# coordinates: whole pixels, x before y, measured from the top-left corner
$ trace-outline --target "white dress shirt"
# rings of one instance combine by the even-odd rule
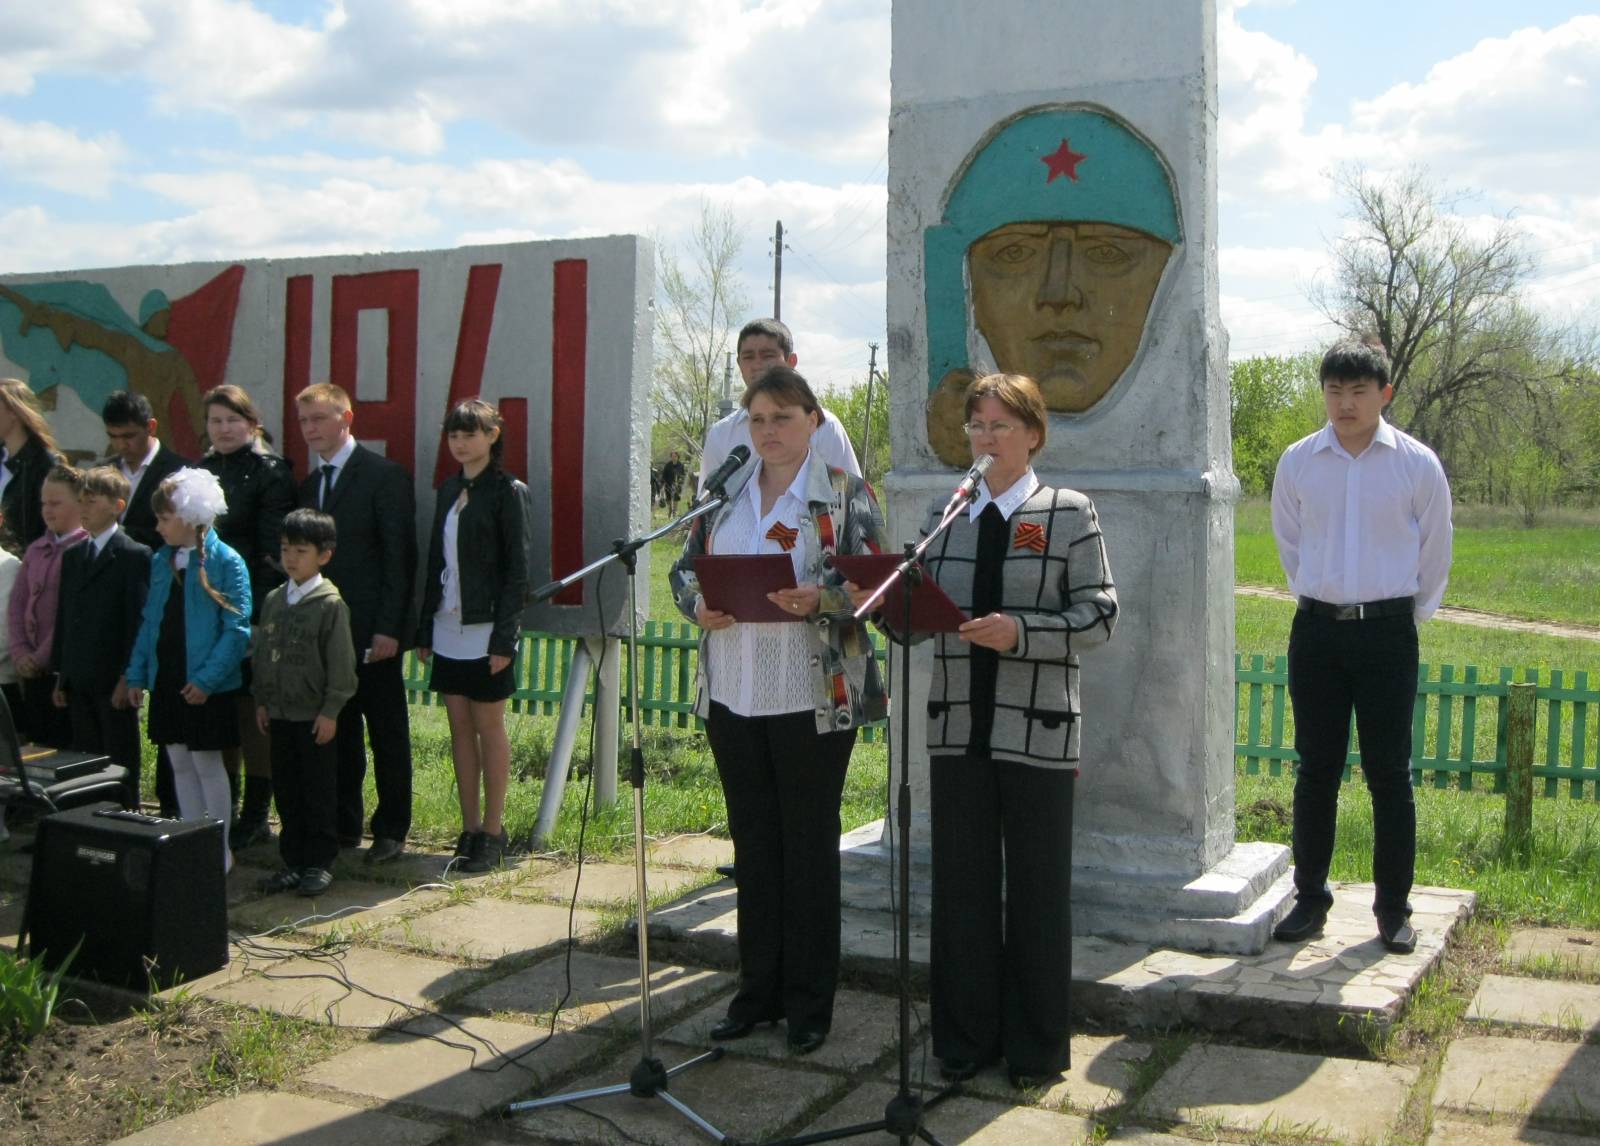
[[[1431,448],[1381,420],[1373,440],[1358,457],[1344,450],[1331,424],[1288,447],[1278,463],[1272,496],[1272,522],[1280,558],[1293,593],[1334,604],[1347,605],[1410,596],[1415,598],[1414,616],[1419,623],[1434,614],[1440,603],[1447,583],[1452,547],[1451,496],[1442,466]]]
[[[119,528],[118,522],[114,522],[100,533],[92,536],[89,541],[93,548],[93,553],[96,558],[103,552],[105,546],[113,535]]]
[[[985,508],[991,503],[995,504],[1004,519],[1008,521],[1012,514],[1035,493],[1041,484],[1031,466],[998,498],[993,497],[988,485],[987,477],[980,479],[977,495],[969,506],[969,520],[976,522]]]
[[[319,571],[303,582],[297,583],[291,579],[286,587],[285,599],[288,606],[296,605],[317,588],[323,582],[323,575]]]
[[[160,450],[160,441],[152,437],[147,453],[139,466],[135,469],[130,469],[125,460],[119,457],[118,466],[130,484],[130,493],[119,520],[124,520],[129,507],[135,504],[135,500],[140,491],[139,487],[144,475]],[[143,491],[147,493],[154,491]]]
[[[806,621],[737,623],[728,628],[707,633],[708,683],[711,698],[740,716],[757,717],[812,710],[815,706],[816,669],[811,663],[815,653]],[[786,552],[777,541],[767,536],[777,522],[797,532],[793,549],[788,550],[798,583],[805,566],[809,543],[809,506],[805,497],[809,469],[814,455],[808,454],[788,489],[777,498],[768,514],[760,511],[762,465],[758,462],[744,489],[715,528],[708,551],[715,554],[762,554]]]
[[[749,415],[745,409],[740,408],[710,426],[703,446],[697,483],[697,491],[703,494],[705,480],[738,444],[755,450],[749,427]],[[820,408],[821,422],[811,438],[811,454],[831,466],[843,469],[855,476],[861,476],[861,470],[849,439],[838,419]]]
[[[357,442],[353,435],[348,437],[343,445],[332,457],[324,461],[319,455],[315,457],[316,471],[319,481],[318,505],[320,509],[325,504],[326,494],[330,487],[336,487],[340,472],[344,468],[357,445]],[[324,469],[325,465],[334,467],[331,483]]]

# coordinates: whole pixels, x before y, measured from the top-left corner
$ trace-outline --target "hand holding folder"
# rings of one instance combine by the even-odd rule
[[[792,622],[802,620],[804,615],[785,610],[769,598],[767,594],[797,587],[791,558],[785,554],[760,554],[756,555],[698,555],[693,560],[705,608],[729,614],[738,622]]]

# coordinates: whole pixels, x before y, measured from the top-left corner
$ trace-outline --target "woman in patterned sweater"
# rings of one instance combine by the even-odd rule
[[[971,504],[924,557],[929,574],[971,618],[957,633],[938,634],[928,710],[934,876],[931,963],[934,1050],[946,1079],[963,1080],[1003,1057],[1014,1085],[1033,1085],[1070,1066],[1068,998],[1071,961],[1070,895],[1072,806],[1079,751],[1078,654],[1110,639],[1119,607],[1094,506],[1082,493],[1042,485],[1030,463],[1046,440],[1048,415],[1036,383],[1022,375],[990,375],[975,380],[965,392],[965,427],[974,457],[989,453],[995,459]],[[924,533],[938,522],[944,506],[934,506]]]
[[[726,798],[735,853],[740,983],[726,1016],[710,1033],[717,1041],[745,1037],[757,1023],[786,1019],[789,1048],[806,1055],[821,1046],[830,1027],[840,955],[839,805],[857,727],[884,716],[886,702],[865,626],[851,619],[851,602],[839,575],[824,567],[829,555],[877,552],[881,547],[882,518],[870,488],[860,479],[814,458],[809,441],[821,418],[820,406],[803,377],[789,367],[777,367],[755,381],[743,398],[757,455],[727,483],[728,500],[716,513],[696,521],[670,579],[677,605],[702,628],[697,711],[703,718]],[[694,572],[694,558],[702,554],[786,553],[793,563],[796,587],[767,595],[798,622],[747,622],[705,607]]]

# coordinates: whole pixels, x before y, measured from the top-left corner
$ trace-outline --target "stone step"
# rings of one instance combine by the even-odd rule
[[[1554,1128],[1581,1129],[1588,1134],[1600,1134],[1600,1046],[1522,1038],[1487,1036],[1457,1038],[1450,1046],[1433,1095],[1435,1109],[1498,1119],[1524,1119]]]
[[[1467,1019],[1491,1026],[1528,1027],[1572,1034],[1600,1032],[1600,985],[1489,974],[1484,977],[1468,1011]],[[1596,1078],[1596,1092],[1600,1096],[1600,1078]]]

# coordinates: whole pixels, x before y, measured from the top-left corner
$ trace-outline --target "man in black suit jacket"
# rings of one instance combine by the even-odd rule
[[[366,762],[362,725],[372,750],[377,803],[370,822],[373,843],[365,859],[378,864],[399,856],[410,826],[412,761],[401,654],[405,637],[414,630],[410,616],[417,559],[413,478],[405,467],[359,445],[351,435],[353,412],[349,395],[338,385],[320,382],[303,390],[295,399],[299,426],[310,451],[308,475],[298,488],[299,506],[321,509],[333,517],[337,527],[336,551],[322,572],[336,585],[349,609],[358,663],[358,692],[339,715],[337,741],[339,768],[337,824],[342,846],[352,846],[360,842],[363,825],[362,789]]]
[[[135,810],[139,803],[141,758],[137,709],[129,705],[124,675],[140,625],[150,579],[151,551],[118,526],[118,517],[125,508],[129,485],[121,471],[110,465],[89,470],[80,497],[88,539],[63,554],[53,654],[57,676],[55,703],[69,709],[72,747],[84,751],[105,753],[130,773],[124,795],[124,806]]]
[[[116,391],[108,397],[102,409],[102,418],[113,452],[103,463],[116,466],[131,484],[120,525],[133,539],[153,552],[163,544],[155,528],[155,515],[150,498],[165,477],[193,463],[165,446],[157,437],[158,423],[148,399],[137,392]]]

